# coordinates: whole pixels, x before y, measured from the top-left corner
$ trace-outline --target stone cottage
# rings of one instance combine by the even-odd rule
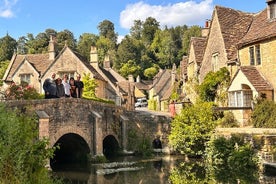
[[[246,34],[237,44],[238,51],[238,55],[240,66],[234,77],[228,90],[229,102],[229,107],[235,107],[241,109],[234,111],[235,117],[245,124],[250,113],[244,108],[251,107],[253,99],[261,96],[265,96],[268,99],[275,101],[276,73],[276,31],[276,24],[275,20],[276,16],[276,0],[267,0],[267,8],[260,12],[255,14],[252,20],[251,25]]]
[[[95,48],[91,48],[90,61],[88,61],[78,53],[70,49],[66,44],[64,47],[58,54],[56,52],[54,39],[51,35],[48,48],[48,53],[42,54],[25,54],[27,55],[14,54],[7,69],[3,78],[4,83],[3,88],[5,89],[9,86],[12,81],[18,84],[24,81],[35,88],[39,93],[44,93],[42,86],[45,80],[50,77],[52,73],[56,73],[56,77],[62,78],[66,73],[70,77],[74,77],[78,74],[90,74],[90,77],[96,80],[98,86],[96,90],[96,96],[100,98],[107,99],[115,101],[117,105],[127,105],[130,107],[135,104],[129,100],[127,102],[122,94],[122,90],[118,86],[114,86],[115,83],[121,81],[126,81],[123,77],[107,66],[108,66],[109,60],[105,60],[105,66],[101,71],[97,65],[97,52],[95,52]],[[125,95],[131,95],[129,90]],[[116,82],[111,80],[116,79]],[[133,103],[134,104],[128,104],[129,103]]]

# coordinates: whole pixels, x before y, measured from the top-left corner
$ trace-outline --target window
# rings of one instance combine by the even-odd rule
[[[260,45],[257,45],[249,47],[250,63],[250,65],[261,65],[261,58]]]
[[[218,70],[218,55],[220,54],[216,53],[212,55],[212,69],[214,72]]]
[[[30,78],[31,74],[21,74],[20,77],[20,81],[21,83],[25,82],[29,84],[30,84]]]
[[[69,72],[60,72],[58,73],[59,77],[59,78],[63,79],[63,78],[65,74],[68,75],[68,79],[72,78],[71,77],[75,78],[74,77],[75,72],[71,71]]]
[[[229,92],[228,96],[229,100],[229,106],[232,107],[250,107],[251,105],[252,97],[253,95],[251,90],[239,90],[241,91],[237,91]]]
[[[269,16],[270,19],[272,19],[276,18],[276,6],[275,2],[272,2],[268,4]]]

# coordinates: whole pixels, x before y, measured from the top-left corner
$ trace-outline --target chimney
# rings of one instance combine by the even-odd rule
[[[103,64],[105,69],[109,69],[110,67],[110,62],[109,55],[106,55],[104,59],[104,64]]]
[[[211,20],[206,20],[205,23],[205,27],[201,29],[201,36],[203,37],[207,37],[209,33],[211,22]]]
[[[54,60],[55,58],[55,53],[56,55],[55,50],[55,37],[52,35],[50,35],[50,39],[48,47],[49,59],[50,60]]]
[[[171,85],[174,85],[174,83],[176,79],[176,66],[174,62],[171,73]]]
[[[128,81],[130,82],[134,82],[134,78],[133,75],[128,75]]]
[[[98,59],[97,48],[95,46],[91,46],[90,55],[90,63],[94,68],[98,68],[99,67],[98,63]]]

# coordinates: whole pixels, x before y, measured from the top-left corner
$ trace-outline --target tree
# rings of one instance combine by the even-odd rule
[[[201,28],[198,26],[190,26],[192,27],[188,28],[188,30],[184,32],[182,43],[183,50],[183,54],[186,55],[188,54],[189,45],[190,43],[191,37],[200,37],[201,35]]]
[[[142,28],[143,22],[140,20],[134,20],[134,24],[130,29],[130,33],[131,37],[135,39],[140,40],[142,36]]]
[[[48,171],[45,167],[48,159],[53,156],[55,148],[48,148],[48,141],[44,139],[39,141],[38,136],[38,132],[37,121],[33,115],[20,113],[20,112],[9,109],[2,104],[0,104],[0,183],[12,183],[16,184],[25,183],[29,184],[34,183],[39,183],[43,184],[54,183],[51,179]]]
[[[119,69],[120,74],[126,78],[129,76],[127,75],[134,75],[132,76],[137,77],[139,75],[141,68],[139,65],[135,65],[135,62],[133,60],[129,60],[128,62],[124,64],[120,70]]]
[[[97,28],[98,28],[99,32],[99,36],[104,36],[102,37],[107,38],[110,39],[115,45],[117,42],[117,33],[116,35],[114,25],[111,21],[107,20],[103,20],[105,21],[100,22]]]
[[[142,39],[144,42],[146,46],[150,46],[154,38],[155,34],[155,33],[159,28],[159,22],[157,22],[155,18],[151,17],[148,17],[143,24],[142,35]]]
[[[158,69],[155,65],[154,67],[146,68],[148,69],[144,70],[144,76],[151,80],[152,78],[153,80],[153,77],[158,73]]]
[[[6,60],[8,61],[4,61],[0,62],[0,77],[2,80],[4,75],[6,71],[6,70],[8,67],[10,61]],[[3,80],[0,81],[0,86],[4,85],[3,84]]]
[[[76,41],[74,37],[74,34],[70,31],[66,29],[62,31],[57,33],[56,40],[57,38],[58,48],[59,52],[65,45],[66,43],[71,49],[76,50]]]
[[[17,44],[16,40],[11,37],[7,34],[6,36],[0,39],[0,61],[11,60],[12,57],[16,49],[17,45]]]
[[[97,35],[88,33],[83,33],[79,38],[79,40],[77,46],[77,50],[81,55],[85,57],[88,62],[90,59],[90,54],[91,46],[96,46],[96,43],[99,38]]]
[[[83,97],[89,99],[95,99],[96,97],[96,87],[98,86],[96,81],[90,77],[90,74],[84,74],[83,77],[84,88],[83,91]]]
[[[177,115],[171,124],[171,132],[169,136],[169,144],[175,149],[181,152],[181,153],[193,156],[199,155],[200,157],[204,153],[205,147],[205,143],[209,140],[211,135],[217,124],[213,110],[213,103],[209,102],[197,102],[197,103],[189,107],[184,108],[179,115]]]

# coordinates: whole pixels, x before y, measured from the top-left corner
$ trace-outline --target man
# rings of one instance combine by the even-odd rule
[[[56,83],[55,79],[56,75],[54,72],[51,77],[52,78],[48,78],[44,81],[43,85],[43,88],[45,92],[45,99],[56,98],[57,98],[57,90]]]
[[[81,75],[79,73],[77,76],[77,80],[76,78],[75,83],[77,90],[77,98],[81,98],[83,93],[84,84],[83,83],[80,79],[81,79]]]
[[[65,97],[70,97],[71,96],[70,93],[70,84],[68,82],[68,75],[65,74],[63,79],[62,84],[63,84],[65,93]]]

